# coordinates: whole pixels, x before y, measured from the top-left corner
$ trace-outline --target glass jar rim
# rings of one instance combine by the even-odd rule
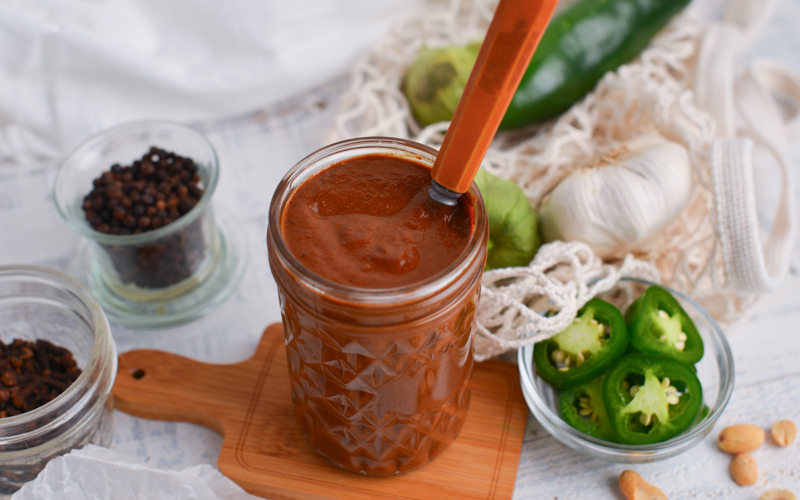
[[[180,122],[165,120],[141,120],[120,124],[100,131],[90,136],[75,147],[65,156],[59,167],[54,185],[53,192],[56,208],[63,220],[80,235],[107,245],[134,245],[152,242],[182,229],[196,220],[210,202],[219,180],[219,158],[216,150],[208,138],[197,128]],[[198,203],[188,212],[171,223],[155,230],[133,235],[114,235],[102,233],[93,229],[84,219],[75,220],[67,206],[68,201],[59,197],[59,186],[68,174],[69,169],[81,154],[115,136],[131,135],[154,127],[166,127],[198,138],[202,144],[208,148],[213,160],[210,166],[210,175],[202,196]]]
[[[105,356],[109,357],[113,365],[111,371],[112,378],[116,373],[116,350],[107,320],[101,308],[85,288],[72,278],[58,271],[38,266],[24,265],[0,265],[0,278],[13,277],[34,279],[50,285],[62,287],[80,302],[85,307],[89,317],[83,319],[94,329],[94,342],[89,359],[80,376],[62,393],[52,400],[38,408],[15,416],[0,418],[0,444],[11,444],[26,440],[29,435],[40,434],[60,425],[66,419],[70,418],[70,411],[93,386],[104,382],[99,378],[93,381],[93,375],[102,370],[101,362]],[[59,411],[63,409],[63,414],[25,432],[14,432],[15,429],[24,428]]]
[[[488,228],[485,208],[481,194],[475,183],[471,184],[469,192],[475,201],[475,223],[466,247],[455,261],[439,272],[419,282],[399,287],[378,289],[354,287],[338,283],[315,273],[303,265],[288,248],[282,237],[281,222],[283,211],[283,200],[288,200],[292,194],[303,182],[291,187],[291,182],[296,180],[305,172],[316,167],[319,171],[331,165],[323,160],[337,153],[345,153],[362,149],[372,152],[397,153],[412,153],[416,155],[415,159],[432,163],[439,151],[429,146],[402,138],[372,136],[344,140],[326,146],[308,155],[285,174],[274,193],[270,204],[266,244],[275,246],[278,258],[298,279],[317,292],[334,297],[347,297],[348,301],[362,304],[387,305],[428,297],[447,287],[449,281],[461,275],[466,267],[477,257],[481,250],[481,243]],[[352,154],[341,159],[355,158],[362,155]]]

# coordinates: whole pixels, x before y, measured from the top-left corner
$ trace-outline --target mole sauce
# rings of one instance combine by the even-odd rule
[[[306,268],[334,282],[360,288],[393,288],[420,282],[442,271],[454,261],[465,248],[472,229],[472,207],[462,200],[453,208],[428,200],[428,190],[431,186],[430,170],[419,164],[399,157],[375,155],[367,155],[334,165],[306,180],[294,194],[284,212],[282,230],[289,248]]]

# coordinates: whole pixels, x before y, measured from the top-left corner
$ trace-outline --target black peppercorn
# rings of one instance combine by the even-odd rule
[[[82,205],[88,222],[95,231],[113,235],[138,235],[167,226],[191,210],[203,197],[203,188],[197,165],[192,160],[153,146],[148,152],[129,166],[113,165],[97,179],[93,180],[93,190],[85,197]],[[204,259],[205,241],[200,217],[174,234],[169,234],[151,244],[102,245],[123,282],[145,287],[161,288],[172,285],[190,277]]]
[[[123,227],[131,229],[137,227],[144,231],[153,230],[151,219],[160,211],[167,209],[179,209],[177,213],[169,212],[170,218],[175,219],[189,211],[202,198],[203,190],[194,179],[197,166],[190,158],[184,158],[154,146],[141,159],[134,162],[132,166],[112,165],[109,170],[93,181],[94,189],[85,197],[83,206],[87,219],[95,230],[108,233],[122,227],[113,225],[113,220],[121,221]],[[189,185],[183,184],[180,179],[190,178]],[[164,213],[160,218],[163,225],[166,218]],[[92,221],[98,214],[101,222]],[[149,209],[155,206],[156,212]]]

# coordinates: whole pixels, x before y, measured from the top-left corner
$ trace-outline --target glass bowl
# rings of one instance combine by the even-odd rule
[[[667,459],[685,451],[697,444],[709,433],[729,401],[734,385],[734,362],[730,347],[719,325],[702,307],[681,292],[659,285],[668,290],[678,301],[694,322],[703,340],[705,348],[704,357],[696,365],[698,377],[702,383],[704,403],[710,409],[706,416],[700,415],[695,423],[687,431],[664,442],[646,445],[625,445],[607,442],[584,434],[563,421],[558,410],[558,391],[546,382],[537,374],[533,360],[533,345],[525,346],[518,351],[518,361],[524,397],[531,411],[539,423],[557,440],[569,447],[594,458],[621,463],[646,463]],[[655,283],[643,280],[623,278],[615,289],[600,296],[614,303],[620,303],[612,297],[629,295],[632,288],[643,289]]]
[[[161,121],[141,121],[117,126],[90,137],[67,156],[60,167],[54,190],[55,205],[65,222],[82,237],[69,269],[93,294],[113,322],[139,327],[162,327],[186,322],[207,313],[231,295],[243,274],[247,255],[241,228],[223,213],[213,211],[211,202],[221,172],[215,148],[201,132],[183,124]],[[82,207],[84,198],[93,188],[92,182],[113,165],[130,165],[148,152],[152,145],[194,160],[205,191],[196,206],[173,222],[152,231],[133,235],[111,235],[94,230],[87,221]]]
[[[29,341],[42,339],[71,351],[82,373],[64,392],[43,406],[16,416],[0,418],[0,498],[7,498],[25,483],[35,478],[49,460],[90,443],[108,446],[112,438],[113,398],[109,397],[117,369],[116,350],[105,315],[98,304],[78,282],[59,272],[33,266],[0,266],[0,340],[9,344],[14,338]]]

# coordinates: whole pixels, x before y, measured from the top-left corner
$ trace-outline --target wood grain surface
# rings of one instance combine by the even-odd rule
[[[372,499],[377,497],[396,499],[511,499],[513,491],[528,411],[519,388],[518,372],[515,365],[498,361],[477,364],[473,375],[469,414],[459,437],[440,457],[421,469],[396,476],[369,477],[342,470],[317,453],[304,436],[295,420],[291,398],[288,372],[281,325],[275,324],[266,329],[254,356],[239,364],[214,365],[156,350],[136,350],[121,355],[114,392],[117,408],[139,417],[190,422],[214,429],[224,437],[218,464],[221,471],[251,493],[273,499]]]

